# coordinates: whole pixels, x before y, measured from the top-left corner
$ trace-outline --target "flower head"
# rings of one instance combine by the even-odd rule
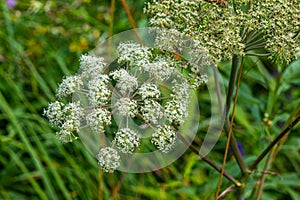
[[[158,57],[157,59],[152,62],[144,66],[144,71],[149,73],[151,78],[152,77],[156,79],[162,81],[168,79],[174,72],[174,65],[173,60],[169,59],[171,58],[162,57]]]
[[[111,124],[111,116],[110,112],[106,109],[101,108],[97,108],[94,110],[86,116],[87,124],[91,127],[94,132],[103,133],[106,126]]]
[[[104,147],[106,148],[101,148],[96,157],[98,161],[98,163],[102,168],[105,172],[111,173],[115,171],[120,165],[120,157],[117,151],[113,148],[109,147]]]
[[[133,92],[138,86],[138,82],[136,77],[131,75],[125,69],[121,69],[115,71],[110,74],[117,83],[116,82],[116,87],[119,91],[120,93],[124,95]]]
[[[73,76],[69,76],[65,78],[59,86],[56,91],[56,96],[60,99],[62,99],[71,95],[76,91],[83,87],[83,83],[80,76],[76,76],[77,75]]]
[[[137,102],[135,100],[131,100],[130,98],[123,97],[125,98],[120,98],[116,103],[116,107],[118,111],[121,116],[134,117],[135,117],[136,114],[138,110],[137,109]]]
[[[140,139],[137,133],[134,131],[128,128],[121,128],[115,135],[115,137],[113,141],[113,146],[117,147],[121,152],[126,153],[132,153],[138,148],[140,143]]]
[[[109,100],[112,92],[110,91],[108,87],[109,78],[107,75],[103,75],[101,74],[99,75],[95,75],[93,79],[91,79],[88,83],[88,89],[89,87],[88,93],[88,97],[91,105],[101,105],[106,104]]]
[[[145,99],[144,104],[141,108],[141,112],[144,120],[145,120],[146,123],[157,124],[159,119],[160,119],[164,116],[163,113],[163,108],[157,101]]]
[[[233,54],[243,56],[253,49],[265,48],[271,54],[270,58],[279,61],[285,61],[289,62],[295,58],[295,50],[298,46],[300,38],[296,37],[300,24],[300,1],[296,0],[267,0],[253,1],[250,9],[245,9],[245,5],[249,2],[244,0],[235,1],[235,6],[222,7],[216,4],[204,1],[192,0],[188,1],[174,0],[164,0],[160,1],[154,0],[148,3],[145,12],[151,15],[150,24],[156,27],[168,28],[172,30],[177,30],[183,34],[188,35],[196,39],[209,53],[216,62],[230,60]],[[168,47],[173,38],[166,34],[160,34],[158,38],[161,44]],[[200,60],[206,60],[206,58],[200,58]]]
[[[104,70],[106,65],[103,58],[88,54],[83,54],[80,58],[80,64],[81,76],[88,79],[96,75],[102,74]]]
[[[77,138],[74,133],[79,131],[79,130],[81,123],[81,119],[83,115],[83,108],[80,107],[80,102],[70,103],[66,104],[66,105],[60,102],[56,101],[57,102],[51,103],[48,105],[48,109],[44,111],[44,115],[49,119],[51,125],[59,127],[61,129],[57,134],[62,142],[70,142],[74,139],[78,139]]]
[[[147,98],[157,98],[157,100],[160,96],[160,92],[156,84],[148,82],[143,83],[141,86],[140,86],[138,90],[138,94],[140,94],[143,100]]]
[[[177,138],[176,134],[172,129],[170,126],[165,125],[163,126],[159,126],[156,131],[152,134],[151,141],[153,145],[155,145],[158,150],[162,152],[167,153],[172,150],[176,142],[176,138]]]
[[[162,152],[168,152],[174,147],[176,139],[176,135],[171,125],[175,124],[180,126],[186,120],[190,91],[190,81],[187,77],[191,75],[199,76],[194,72],[186,68],[187,62],[183,60],[179,61],[173,58],[171,53],[164,52],[160,52],[156,49],[145,47],[131,42],[129,43],[121,43],[117,50],[119,54],[112,71],[106,70],[106,65],[103,58],[88,54],[80,56],[80,72],[75,75],[64,78],[56,91],[56,95],[60,101],[51,102],[43,114],[49,119],[51,125],[59,128],[57,135],[62,142],[70,142],[78,138],[78,132],[82,129],[88,128],[94,133],[107,134],[107,130],[113,130],[117,127],[109,128],[110,125],[119,126],[117,132],[115,132],[111,147],[101,148],[96,157],[100,166],[107,172],[112,172],[120,166],[120,152],[127,154],[132,154],[140,148],[144,143],[141,143],[140,128],[144,124],[148,127],[147,130],[152,131],[152,136],[150,140],[157,149]],[[71,94],[73,102],[68,102]],[[184,76],[179,69],[185,70]],[[170,125],[161,125],[165,122]]]
[[[142,67],[149,62],[151,55],[152,55],[150,49],[139,44],[132,42],[128,42],[126,43],[120,43],[117,49],[118,55],[119,55],[118,60],[118,61],[120,64],[127,63],[134,66]]]
[[[56,101],[54,102],[49,104],[47,109],[44,109],[44,111],[43,115],[47,117],[49,121],[51,126],[61,126],[63,119],[63,113],[62,108],[63,110],[64,104],[62,102]]]
[[[180,125],[184,122],[187,116],[187,105],[175,99],[171,99],[173,100],[168,101],[165,106],[164,109],[165,112],[164,115],[166,118],[169,124],[172,124],[173,122]]]

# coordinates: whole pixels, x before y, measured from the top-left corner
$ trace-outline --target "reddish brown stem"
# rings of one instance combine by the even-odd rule
[[[136,28],[137,28],[134,20],[132,16],[129,8],[126,2],[126,0],[121,0],[121,2],[125,10],[129,21],[132,27],[137,39],[138,39],[139,43],[142,44],[142,41]]]

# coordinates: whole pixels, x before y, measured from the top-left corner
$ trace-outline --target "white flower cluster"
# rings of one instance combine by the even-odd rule
[[[156,131],[152,134],[151,141],[153,145],[155,145],[158,150],[162,152],[167,153],[173,149],[176,142],[176,137],[177,139],[176,133],[172,130],[171,126],[163,125],[165,126],[159,126]]]
[[[85,54],[80,57],[80,63],[81,77],[89,79],[96,75],[98,75],[102,74],[106,66],[106,63],[105,63],[103,58],[88,54]]]
[[[93,131],[99,133],[103,133],[106,126],[111,124],[111,117],[110,112],[106,109],[100,108],[96,108],[90,113],[86,116],[86,120],[88,125],[92,128]]]
[[[139,147],[140,143],[140,138],[136,132],[128,128],[121,128],[115,135],[115,137],[112,143],[113,143],[113,146],[117,147],[120,151],[127,154],[131,154],[132,153]]]
[[[184,104],[178,104],[178,101],[174,100],[176,99],[171,99],[173,100],[167,102],[165,106],[165,114],[166,118],[170,124],[173,122],[177,124],[182,124],[186,118],[187,116],[187,112],[186,114],[187,108]]]
[[[93,55],[86,54],[81,56],[80,61],[80,68],[81,72],[77,75],[66,77],[59,86],[56,91],[56,95],[59,100],[63,100],[75,93],[78,94],[85,94],[90,104],[94,109],[91,113],[87,113],[87,110],[92,110],[89,108],[82,108],[81,102],[78,100],[72,103],[65,103],[58,101],[49,104],[47,109],[44,110],[44,114],[49,120],[51,126],[61,129],[56,133],[62,142],[71,142],[75,139],[78,139],[77,134],[86,121],[93,131],[98,132],[103,132],[105,127],[106,126],[111,124],[111,115],[109,111],[101,108],[102,105],[106,105],[110,99],[111,93],[109,89],[109,77],[103,73],[104,69],[106,65],[103,58],[100,58]],[[89,88],[85,88],[86,85]]]
[[[171,97],[176,100],[184,104],[187,104],[188,98],[189,96],[188,91],[190,86],[186,80],[182,79],[179,83],[177,79],[174,79],[172,82],[172,90],[173,94],[171,94]]]
[[[76,75],[74,76],[69,76],[64,79],[63,80],[61,84],[59,84],[59,86],[56,91],[56,96],[60,99],[66,98],[67,97],[71,95],[75,92],[81,89],[83,85],[83,83],[80,76],[76,76]]]
[[[113,78],[116,82],[117,81],[116,87],[122,95],[125,95],[134,91],[138,86],[138,82],[136,77],[131,75],[124,69],[120,69],[115,71],[110,74]]]
[[[109,100],[111,95],[111,91],[110,91],[108,86],[109,82],[109,78],[107,75],[103,75],[101,74],[99,75],[95,75],[95,77],[88,82],[88,89],[89,87],[88,93],[88,97],[91,105],[101,106],[102,105],[106,104]]]
[[[130,98],[123,97],[125,98],[119,98],[121,99],[117,100],[116,105],[115,105],[120,115],[126,117],[135,117],[135,116],[137,112],[137,102],[135,100],[131,100]]]
[[[182,124],[185,120],[187,116],[188,112],[187,111],[187,106],[189,102],[189,96],[188,91],[190,86],[186,81],[182,80],[182,82],[178,83],[175,78],[173,81],[172,91],[174,92],[171,95],[171,100],[166,103],[165,108],[165,115],[170,124],[174,122],[174,123],[178,124]]]
[[[58,126],[58,127],[62,125],[62,121],[64,117],[62,112],[64,105],[62,102],[56,101],[52,103],[49,103],[48,105],[48,109],[45,109],[44,112],[44,116],[46,116],[47,117],[49,121],[51,126]]]
[[[118,151],[113,148],[109,147],[104,147],[106,148],[101,148],[97,155],[96,156],[97,159],[99,164],[105,172],[112,173],[120,166],[120,156],[118,153]]]
[[[209,53],[208,49],[204,47],[203,46],[201,42],[201,41],[194,39],[192,44],[188,47],[190,48],[189,55],[189,62],[191,65],[191,71],[195,73],[195,74],[199,74],[203,73],[203,70],[205,66],[211,66],[215,64],[214,61],[215,60]]]
[[[80,127],[80,121],[84,113],[83,112],[83,108],[80,107],[80,102],[70,103],[66,104],[66,105],[61,102],[56,101],[56,102],[48,104],[48,109],[44,109],[44,115],[48,118],[50,123],[52,126],[56,126],[60,128],[60,130],[57,134],[62,142],[70,142],[74,140],[72,139],[77,139],[77,136],[74,135],[74,132],[78,132],[78,131]]]
[[[130,42],[126,43],[121,43],[118,45],[117,52],[119,56],[118,59],[118,63],[122,64],[123,63],[128,63],[135,66],[139,66],[142,67],[150,61],[151,53],[149,48],[142,46],[136,43]]]
[[[141,112],[144,120],[145,120],[146,123],[157,124],[159,119],[160,119],[164,116],[163,109],[163,108],[157,101],[145,99],[144,104],[141,108]]]
[[[144,66],[143,70],[149,73],[151,77],[155,78],[155,79],[163,81],[164,80],[168,79],[174,72],[174,61],[168,58],[164,57],[159,57],[154,61]]]
[[[89,54],[82,55],[80,59],[80,71],[77,75],[66,77],[59,86],[57,90],[57,97],[63,102],[57,101],[49,104],[48,109],[43,113],[49,120],[51,125],[59,128],[60,130],[57,134],[62,142],[70,142],[78,137],[78,132],[84,128],[90,128],[91,131],[100,134],[106,134],[107,126],[114,124],[119,125],[118,130],[114,135],[111,147],[101,148],[96,157],[103,170],[110,173],[120,166],[120,157],[119,153],[131,154],[140,148],[141,142],[141,138],[137,128],[130,127],[133,122],[145,124],[154,131],[151,140],[152,144],[162,152],[168,152],[173,148],[176,138],[176,134],[172,129],[171,125],[175,124],[179,126],[186,120],[189,98],[190,80],[181,74],[182,70],[186,70],[185,75],[189,73],[196,74],[189,69],[188,70],[186,61],[178,61],[172,57],[173,53],[160,52],[156,49],[147,48],[135,43],[122,43],[118,48],[119,57],[116,63],[118,66],[110,73],[103,59]],[[72,103],[63,103],[69,100],[71,95],[76,102]],[[169,125],[160,125],[165,123]]]
[[[178,53],[178,50],[180,53],[183,49],[184,44],[185,45],[187,40],[189,40],[186,35],[183,34],[177,30],[173,28],[167,29],[162,29],[155,27],[154,28],[150,28],[160,37],[156,37],[155,40],[155,46],[157,46],[157,48],[163,49],[169,52]],[[168,20],[170,19],[172,18],[168,18]]]
[[[205,47],[217,62],[231,59],[233,53],[243,57],[250,51],[256,49],[264,48],[271,54],[271,58],[280,61],[290,61],[295,58],[295,50],[299,44],[300,39],[299,35],[300,19],[300,0],[262,0],[254,1],[236,0],[233,6],[222,6],[205,1],[193,0],[186,1],[180,0],[152,0],[152,2],[147,4],[145,12],[151,15],[150,25],[157,27],[173,29],[197,39],[202,46]],[[167,34],[161,34],[160,43],[165,45],[167,49],[174,39]],[[210,1],[214,3],[219,1]]]
[[[190,82],[191,82],[191,86],[194,88],[197,88],[203,84],[207,84],[208,82],[208,76],[206,74],[202,74],[204,75],[197,76],[193,78]]]
[[[147,82],[145,83],[143,83],[140,87],[138,93],[141,95],[142,99],[143,100],[147,98],[154,98],[158,99],[160,96],[160,92],[156,84]]]

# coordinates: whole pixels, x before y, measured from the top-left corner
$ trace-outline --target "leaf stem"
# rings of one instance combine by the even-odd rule
[[[117,184],[113,189],[111,195],[110,200],[116,199],[117,196],[119,191],[120,191],[120,190],[125,179],[127,174],[129,173],[126,172],[122,172],[121,176]],[[132,165],[134,158],[132,157],[131,156],[127,163],[126,167],[126,171],[128,171],[128,170]]]
[[[263,186],[266,179],[266,175],[268,174],[265,173],[263,174],[262,175],[259,181],[259,185],[258,192],[256,198],[256,200],[260,200],[263,192]],[[269,154],[266,164],[265,162],[265,165],[263,171],[267,171],[272,162],[272,157],[273,157],[272,155],[274,151],[273,150],[271,154]]]
[[[233,94],[235,82],[236,82],[238,65],[239,63],[239,59],[237,55],[233,55],[232,62],[232,66],[229,83],[228,91],[226,100],[225,113],[225,127],[224,127],[227,134],[228,134],[230,130],[229,111],[231,106],[231,102]],[[233,134],[232,134],[230,142],[230,146],[232,149],[234,155],[242,172],[243,173],[247,173],[247,167],[238,149],[236,140]],[[241,77],[241,72],[239,75],[239,80]],[[243,58],[241,65],[242,66],[244,60]]]
[[[103,172],[100,166],[99,165],[98,174],[98,200],[103,200]]]
[[[268,53],[263,54],[255,53],[246,53],[246,56],[251,56],[262,57],[269,56],[272,54]]]
[[[222,168],[220,176],[216,194],[215,198],[218,199],[219,193],[220,192],[222,183],[223,173],[225,169],[226,162],[229,149],[229,145],[230,145],[242,172],[244,174],[248,173],[249,171],[238,149],[237,144],[234,138],[232,127],[234,119],[234,115],[238,97],[238,90],[240,85],[241,79],[243,72],[244,57],[242,57],[242,59],[239,70],[238,76],[238,80],[235,94],[233,110],[232,111],[232,116],[229,124],[229,117],[228,113],[227,113],[226,118],[226,122],[225,126],[227,134],[227,140],[223,161]],[[233,63],[238,64],[238,61],[234,60],[234,59],[238,57],[233,56]],[[232,66],[232,68],[237,68],[237,65],[236,66]],[[227,107],[227,112],[230,110]],[[236,71],[235,74],[232,74],[236,76]],[[229,99],[228,102],[230,101]]]
[[[249,32],[249,33],[246,44],[253,42],[254,40],[260,36],[261,36],[261,33],[256,31],[253,31]]]
[[[204,161],[219,172],[221,172],[221,168],[215,163],[205,156],[200,153],[196,147],[191,144],[190,143],[186,138],[184,138],[180,132],[176,131],[177,134],[182,141],[187,145],[188,145],[191,150],[195,153]],[[241,187],[242,184],[237,180],[229,174],[226,172],[224,172],[224,177],[225,177],[237,187]]]
[[[257,166],[262,160],[272,149],[285,135],[289,133],[294,126],[300,121],[300,115],[298,116],[297,116],[295,120],[279,134],[266,148],[253,163],[250,167],[250,170],[252,170],[256,168]]]
[[[237,55],[234,54],[232,60],[232,65],[230,77],[228,89],[226,100],[225,107],[224,115],[225,113],[225,118],[228,118],[229,114],[229,112],[231,104],[232,97],[233,95],[234,87],[236,80],[238,68],[239,59]]]
[[[260,43],[262,44],[253,45],[249,47],[246,47],[246,51],[245,49],[246,52],[252,50],[260,49],[265,47],[265,44],[264,44]]]
[[[262,37],[258,39],[254,41],[255,40],[249,41],[246,43],[247,48],[258,44],[263,44],[261,43],[265,41],[265,38]]]

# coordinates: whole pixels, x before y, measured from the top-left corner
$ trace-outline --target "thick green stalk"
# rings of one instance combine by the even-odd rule
[[[237,55],[233,55],[232,61],[232,65],[230,77],[228,89],[226,101],[225,108],[225,113],[224,111],[225,117],[225,118],[229,118],[229,112],[231,104],[234,88],[237,76],[238,67],[239,61],[239,57]]]
[[[230,128],[229,112],[230,110],[233,94],[234,88],[236,81],[238,68],[239,62],[239,58],[237,55],[233,55],[232,61],[232,65],[229,83],[226,101],[224,115],[225,113],[225,132],[228,133]],[[241,170],[243,174],[246,173],[248,173],[247,167],[238,149],[236,140],[234,136],[234,134],[232,134],[230,142],[230,146],[236,159]]]
[[[232,129],[232,125],[234,117],[235,106],[236,106],[238,94],[238,90],[240,83],[242,75],[243,70],[242,72],[244,61],[244,57],[243,57],[241,62],[239,71],[238,76],[237,88],[235,93],[234,106],[232,112],[232,117],[230,121],[229,117],[229,113],[233,94],[235,83],[236,83],[237,73],[239,62],[239,58],[237,55],[233,55],[232,61],[232,65],[229,83],[227,96],[226,101],[226,105],[224,113],[225,117],[225,125],[224,129],[227,134],[228,138],[224,159],[223,166],[224,169],[228,147],[227,145],[229,144],[240,168],[242,173],[242,176],[249,176],[250,172],[242,157],[238,148],[237,145]],[[237,199],[242,200],[244,199],[244,195],[245,183],[243,179],[240,181],[241,185],[238,191],[238,195]],[[218,190],[216,194],[216,199],[219,193],[222,180],[222,177],[220,177],[220,181],[218,186]]]

